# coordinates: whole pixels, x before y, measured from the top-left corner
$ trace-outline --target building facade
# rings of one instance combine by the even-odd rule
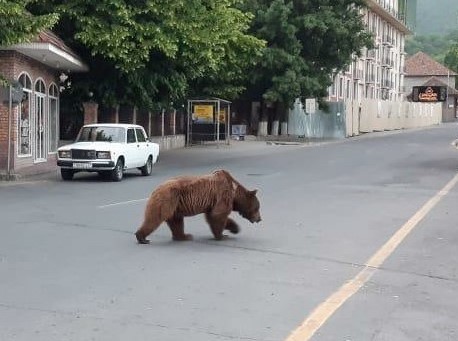
[[[452,122],[457,120],[458,107],[457,100],[457,93],[456,89],[455,78],[458,74],[449,69],[423,52],[418,52],[407,59],[405,67],[405,94],[410,101],[411,99],[413,86],[433,87],[436,86],[442,87],[447,89],[447,95],[446,99],[442,104],[442,122]]]
[[[86,71],[88,67],[56,36],[51,31],[41,32],[34,41],[0,49],[0,74],[16,87],[22,96],[13,100],[8,86],[2,89],[3,97],[0,103],[0,176],[5,177],[12,177],[49,171],[56,168],[56,154],[59,136],[59,96],[63,80],[67,77],[64,73]]]
[[[364,99],[374,99],[394,101],[404,101],[404,91],[405,37],[411,33],[407,26],[406,15],[409,4],[409,0],[366,0],[367,8],[363,10],[363,18],[368,31],[372,33],[374,40],[374,49],[363,49],[361,57],[354,60],[347,70],[336,75],[333,83],[328,92],[328,101],[360,101]]]

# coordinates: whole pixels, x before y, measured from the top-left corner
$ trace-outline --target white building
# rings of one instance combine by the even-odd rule
[[[333,85],[328,89],[328,101],[360,101],[364,98],[397,101],[404,100],[404,70],[405,54],[404,49],[405,37],[411,33],[406,23],[405,17],[407,0],[366,0],[367,8],[363,10],[364,21],[368,31],[373,34],[375,48],[370,50],[366,49],[362,50],[362,57],[354,60],[347,70],[336,75]]]

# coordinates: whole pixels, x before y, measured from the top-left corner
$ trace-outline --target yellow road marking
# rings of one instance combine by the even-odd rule
[[[340,288],[319,305],[315,309],[303,322],[300,326],[291,333],[285,341],[308,341],[334,313],[368,281],[375,272],[419,223],[456,184],[458,181],[458,174],[456,174],[439,192],[425,203],[396,233],[366,262],[364,268],[353,278],[340,287]]]

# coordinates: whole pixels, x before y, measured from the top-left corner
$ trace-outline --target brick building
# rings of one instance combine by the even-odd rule
[[[43,31],[37,38],[30,42],[15,45],[0,49],[0,74],[8,80],[16,84],[22,95],[19,100],[14,99],[10,101],[10,95],[9,87],[2,89],[3,97],[0,103],[0,176],[9,178],[24,175],[35,174],[48,171],[56,168],[56,153],[59,136],[59,97],[61,84],[70,72],[82,72],[87,71],[87,67],[76,54],[72,51],[55,35],[49,31]]]

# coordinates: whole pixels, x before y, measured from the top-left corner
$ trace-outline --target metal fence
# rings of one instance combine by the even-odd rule
[[[98,122],[113,123],[134,123],[143,126],[149,136],[165,136],[186,134],[186,114],[184,110],[163,110],[151,111],[144,109],[139,109],[128,106],[120,106],[115,108],[100,107],[98,115]]]
[[[289,110],[288,125],[288,135],[311,138],[343,138],[369,132],[401,129],[421,127],[440,124],[442,112],[440,103],[427,103],[395,102],[382,100],[366,99],[360,102],[327,102],[328,109],[326,112],[322,110],[317,110],[311,113],[307,112],[302,103],[298,99],[295,103],[293,109]]]
[[[335,102],[329,103],[328,111],[318,110],[312,113],[308,113],[301,102],[297,100],[294,105],[293,109],[289,110],[288,125],[288,134],[301,137],[314,138],[341,138],[345,137],[345,107],[343,102]]]

